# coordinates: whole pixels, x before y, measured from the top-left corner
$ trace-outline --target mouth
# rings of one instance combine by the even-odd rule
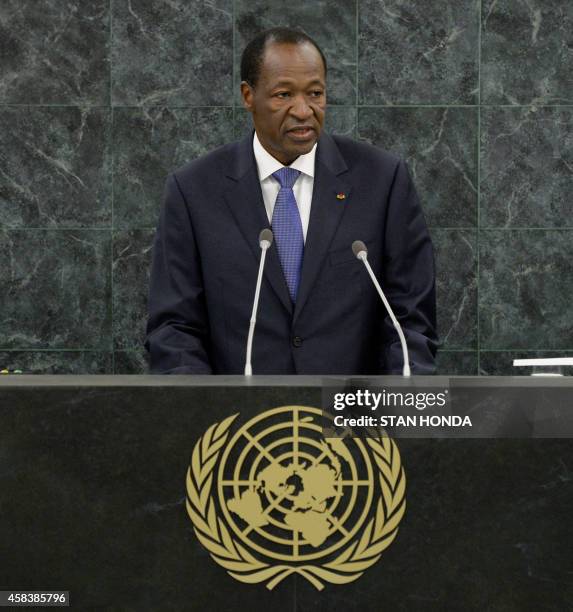
[[[298,126],[287,131],[287,135],[293,140],[297,142],[306,142],[311,140],[315,137],[316,133],[314,128],[309,126]]]

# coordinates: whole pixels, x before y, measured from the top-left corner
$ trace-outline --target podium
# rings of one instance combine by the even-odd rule
[[[0,590],[69,590],[71,607],[79,609],[150,610],[385,610],[483,610],[568,609],[573,601],[573,441],[568,438],[395,438],[406,479],[406,508],[394,540],[359,578],[347,584],[325,583],[322,591],[295,572],[270,589],[262,582],[250,585],[236,580],[211,555],[198,538],[186,507],[186,480],[196,442],[214,425],[237,413],[243,422],[282,405],[320,408],[327,379],[312,377],[282,377],[102,376],[14,376],[0,379]],[[475,385],[496,385],[501,390],[528,386],[532,391],[548,383],[540,379],[475,378]],[[550,384],[563,386],[573,401],[573,384],[567,378]],[[386,378],[372,379],[384,386]]]

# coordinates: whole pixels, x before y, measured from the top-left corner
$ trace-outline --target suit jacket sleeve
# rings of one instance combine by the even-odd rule
[[[175,176],[171,174],[166,183],[164,200],[154,242],[148,304],[149,314],[145,345],[150,354],[150,372],[158,374],[211,374],[212,370],[208,355],[206,341],[209,330],[199,255],[188,208]]]
[[[404,161],[400,160],[396,170],[388,202],[385,244],[383,259],[383,287],[390,303],[403,329],[409,351],[411,369],[413,374],[432,374],[435,370],[435,356],[437,347],[434,255],[431,241],[416,191]],[[399,338],[388,316],[384,321],[383,360],[385,373],[402,374],[403,358]]]

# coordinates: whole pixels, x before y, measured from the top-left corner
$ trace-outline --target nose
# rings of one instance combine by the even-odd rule
[[[289,113],[299,120],[303,121],[307,119],[313,115],[313,111],[306,98],[304,95],[299,95],[294,98],[292,106]]]

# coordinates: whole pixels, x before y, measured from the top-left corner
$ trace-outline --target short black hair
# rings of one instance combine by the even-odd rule
[[[300,44],[309,43],[315,47],[321,56],[324,65],[325,75],[327,70],[327,64],[326,59],[322,51],[316,42],[303,31],[284,27],[277,27],[263,31],[258,34],[246,45],[241,58],[241,81],[245,81],[254,88],[257,84],[260,74],[260,69],[264,53],[267,43],[292,44]]]

